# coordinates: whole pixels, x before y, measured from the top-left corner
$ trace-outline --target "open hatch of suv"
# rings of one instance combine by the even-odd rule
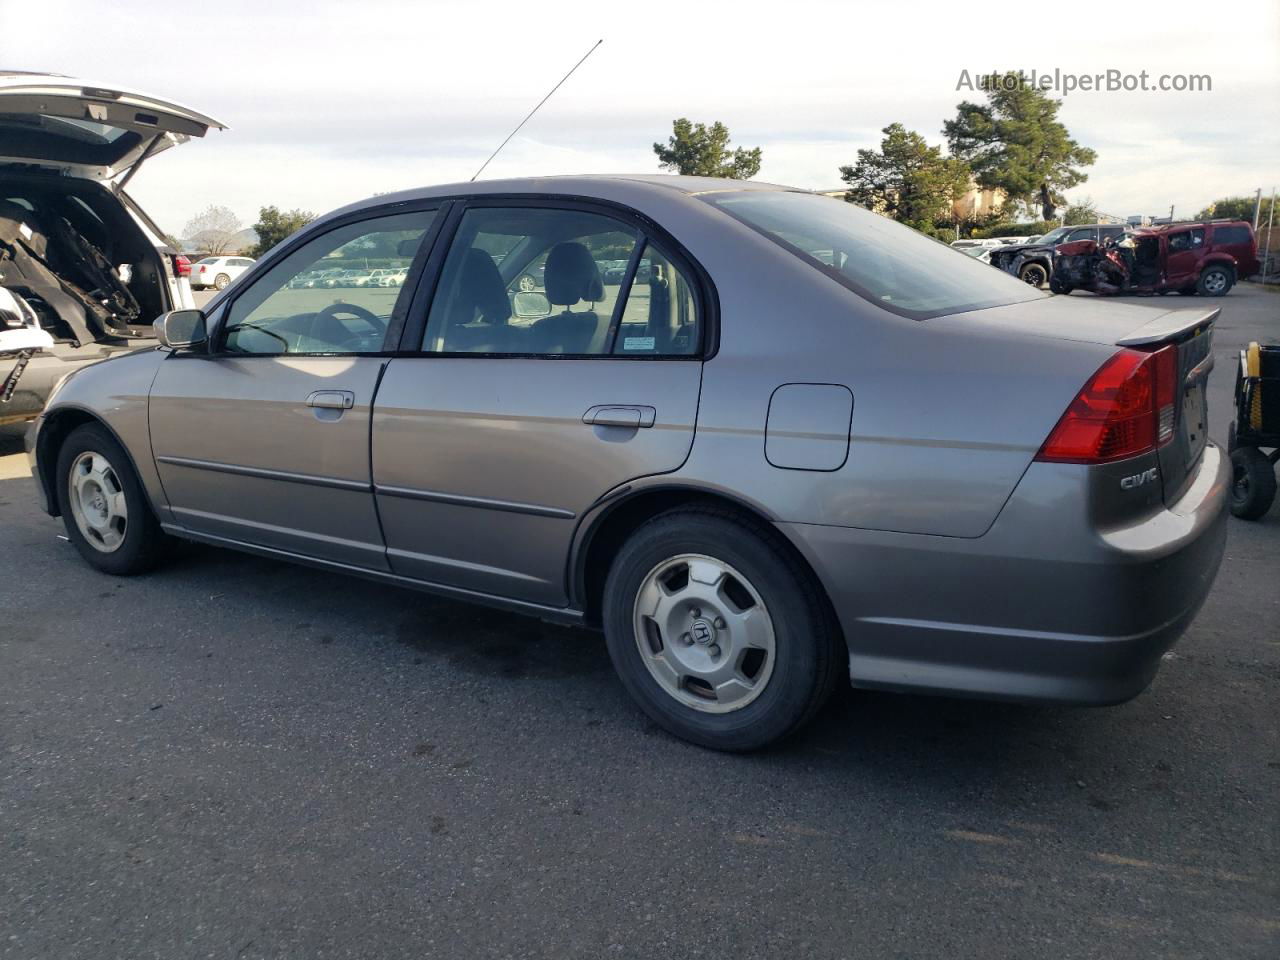
[[[28,306],[55,345],[31,358],[9,401],[0,404],[0,424],[19,423],[37,416],[55,382],[78,365],[154,344],[151,322],[166,310],[192,307],[187,260],[165,242],[164,234],[124,190],[143,163],[156,154],[225,125],[187,107],[155,97],[57,75],[0,71],[0,285]]]

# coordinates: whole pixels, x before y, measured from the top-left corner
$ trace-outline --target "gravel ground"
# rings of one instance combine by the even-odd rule
[[[705,752],[661,734],[624,698],[597,635],[214,549],[188,548],[173,566],[143,579],[114,580],[87,569],[37,507],[24,463],[10,443],[0,455],[0,611],[0,958],[233,957],[736,957],[1241,958],[1280,956],[1280,506],[1259,524],[1232,521],[1226,559],[1207,606],[1148,691],[1126,706],[1099,710],[1024,707],[845,691],[803,735],[774,751],[742,758]],[[1225,441],[1235,351],[1247,340],[1280,338],[1280,296],[1244,284],[1223,301],[1210,394],[1214,439]]]

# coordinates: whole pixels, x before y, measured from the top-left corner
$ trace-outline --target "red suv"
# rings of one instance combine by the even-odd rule
[[[1057,293],[1068,293],[1073,289],[1086,289],[1101,293],[1160,293],[1175,290],[1184,295],[1224,296],[1235,283],[1260,271],[1254,231],[1247,221],[1225,220],[1169,224],[1135,230],[1120,242],[1101,246],[1089,240],[1057,246],[1051,288]]]

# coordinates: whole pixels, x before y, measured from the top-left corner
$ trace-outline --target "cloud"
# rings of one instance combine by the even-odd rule
[[[955,90],[960,72],[1010,68],[1088,72],[1110,68],[1213,75],[1209,94],[1071,94],[1061,113],[1076,139],[1100,151],[1080,194],[1117,213],[1199,208],[1216,196],[1270,186],[1279,149],[1280,45],[1262,41],[1280,33],[1280,7],[1270,0],[1237,3],[1230,18],[1206,19],[1201,2],[1166,3],[1157,18],[1142,4],[1114,6],[1084,44],[1069,33],[1028,38],[1025,19],[976,16],[972,5],[794,3],[767,15],[749,8],[652,0],[643,7],[581,3],[450,2],[275,5],[226,0],[217,6],[218,30],[196,31],[191,10],[179,16],[135,0],[115,3],[110,18],[88,0],[0,0],[0,24],[22,23],[22,44],[9,44],[7,66],[62,72],[183,100],[231,124],[231,129],[158,157],[131,184],[131,192],[171,231],[208,203],[225,203],[249,222],[264,203],[324,210],[379,191],[466,178],[550,87],[602,35],[606,42],[495,161],[485,176],[657,169],[650,144],[666,137],[675,116],[727,122],[737,144],[764,147],[762,178],[819,189],[839,185],[838,167],[880,140],[880,128],[897,120],[940,143],[942,122],[969,93]]]

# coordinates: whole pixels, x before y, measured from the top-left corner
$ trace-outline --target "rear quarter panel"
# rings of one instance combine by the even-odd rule
[[[988,328],[953,317],[914,322],[876,307],[734,219],[707,208],[664,223],[708,270],[718,290],[721,332],[718,352],[705,365],[695,441],[689,459],[674,478],[745,500],[774,520],[978,538],[988,529],[1042,443],[1079,388],[1115,348],[1087,342],[1043,338]],[[843,384],[853,393],[848,458],[838,470],[779,469],[765,455],[765,428],[771,394],[783,384]]]

